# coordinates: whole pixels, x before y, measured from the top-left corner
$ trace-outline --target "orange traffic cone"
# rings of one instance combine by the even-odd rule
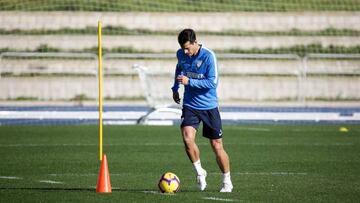
[[[100,170],[97,185],[96,192],[101,193],[111,193],[112,191],[110,180],[110,176],[108,168],[107,159],[105,153],[103,156]]]

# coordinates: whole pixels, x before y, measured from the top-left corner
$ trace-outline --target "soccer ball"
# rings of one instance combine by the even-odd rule
[[[163,174],[160,179],[158,185],[159,188],[162,193],[175,193],[179,190],[180,186],[180,181],[176,174],[169,172],[167,172]]]

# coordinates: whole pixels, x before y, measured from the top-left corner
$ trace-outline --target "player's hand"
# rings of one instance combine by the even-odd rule
[[[175,92],[173,92],[173,100],[176,102],[174,103],[180,104],[181,98],[180,100],[179,93],[177,91]]]
[[[180,75],[176,78],[179,83],[184,85],[188,85],[189,81],[189,78],[183,75]]]

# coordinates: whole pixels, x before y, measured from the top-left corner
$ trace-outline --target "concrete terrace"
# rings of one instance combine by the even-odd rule
[[[0,29],[7,30],[55,30],[65,28],[80,29],[88,27],[96,28],[98,20],[102,20],[103,26],[122,27],[129,29],[145,29],[155,31],[178,31],[186,27],[192,27],[199,31],[225,32],[230,31],[251,31],[270,32],[289,31],[296,29],[303,31],[318,31],[330,28],[339,29],[360,30],[360,12],[283,12],[185,13],[105,12],[6,12],[0,12]],[[359,59],[334,60],[330,59],[307,61],[307,70],[314,75],[310,77],[304,77],[304,60],[275,60],[263,59],[249,60],[242,58],[227,60],[219,58],[222,76],[219,88],[219,96],[226,101],[232,101],[295,100],[303,98],[312,98],[329,100],[336,99],[359,99],[360,85],[359,73],[360,69]],[[97,98],[96,73],[96,62],[79,60],[52,59],[32,60],[16,60],[2,59],[0,71],[11,76],[0,78],[0,99],[33,98],[44,100],[54,100],[72,99],[80,94],[90,98]],[[107,75],[104,92],[104,96],[112,98],[138,98],[144,95],[139,79],[132,67],[135,64],[146,66],[153,72],[161,73],[165,77],[155,77],[157,86],[164,88],[161,92],[167,95],[172,82],[171,75],[176,64],[175,52],[178,48],[176,36],[168,35],[124,35],[118,32],[118,35],[103,35],[103,42],[104,48],[112,48],[120,46],[160,53],[167,52],[174,54],[174,59],[152,59],[148,60],[138,59],[104,60],[104,73],[114,73],[118,75]],[[288,47],[299,45],[319,44],[326,47],[331,45],[348,47],[360,45],[360,36],[283,36],[279,35],[261,36],[231,36],[227,35],[217,36],[204,34],[198,36],[199,42],[213,49],[259,49]],[[11,34],[0,36],[0,48],[8,48],[18,50],[33,50],[42,45],[47,45],[64,51],[81,50],[97,46],[97,34],[91,35],[74,34],[38,35],[19,35]],[[44,77],[40,76],[35,77],[23,74],[31,73],[51,74]],[[75,76],[60,76],[61,73],[75,74]],[[91,74],[91,76],[81,75],[82,73]]]

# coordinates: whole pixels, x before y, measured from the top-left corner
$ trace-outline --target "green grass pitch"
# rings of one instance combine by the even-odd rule
[[[239,125],[237,126],[224,126],[224,139],[225,147],[231,159],[231,169],[234,191],[229,194],[219,193],[221,174],[217,166],[207,139],[198,134],[197,139],[201,152],[201,159],[204,167],[208,172],[208,187],[205,192],[197,192],[194,170],[186,156],[178,127],[122,126],[104,126],[104,152],[107,156],[113,190],[112,194],[99,194],[95,191],[100,165],[98,147],[98,126],[0,126],[0,202],[360,202],[360,125],[345,125],[350,131],[346,133],[339,131],[340,125]],[[157,183],[162,173],[170,171],[178,175],[181,181],[181,189],[176,195],[165,195],[158,192]]]

